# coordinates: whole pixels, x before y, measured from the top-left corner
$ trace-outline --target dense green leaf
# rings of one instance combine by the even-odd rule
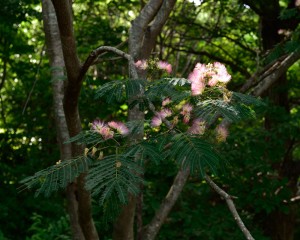
[[[23,190],[26,189],[30,189],[36,187],[38,188],[35,193],[35,196],[39,196],[40,194],[44,194],[44,196],[49,197],[52,192],[56,191],[61,188],[64,188],[83,172],[87,172],[89,167],[92,163],[92,159],[87,156],[80,156],[80,157],[73,159],[61,161],[60,160],[57,164],[36,173],[32,176],[26,178],[19,182],[24,185],[20,188]]]

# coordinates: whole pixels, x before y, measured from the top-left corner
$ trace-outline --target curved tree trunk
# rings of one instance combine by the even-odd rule
[[[81,130],[81,122],[79,114],[78,105],[83,78],[81,71],[81,65],[77,55],[75,39],[73,28],[72,8],[70,0],[52,0],[57,19],[64,61],[67,74],[67,78],[65,87],[63,105],[66,122],[69,136],[72,137],[78,134]],[[77,206],[74,205],[68,206],[73,213],[72,217],[79,219],[79,223],[83,234],[78,235],[81,239],[92,240],[98,240],[99,238],[92,218],[90,193],[84,189],[84,183],[85,174],[81,174],[77,179],[77,185],[70,185],[67,192],[69,194],[76,188],[76,199],[74,195],[67,195],[73,201],[77,200],[78,204]],[[84,150],[85,146],[72,143],[71,146],[71,157],[75,157],[84,154]],[[73,211],[77,210],[77,212],[73,212]]]
[[[54,8],[52,4],[51,0],[42,0],[42,8],[44,27],[47,49],[50,60],[51,76],[51,80],[53,92],[53,104],[58,143],[60,150],[60,155],[61,161],[72,158],[71,145],[63,143],[69,139],[69,137],[67,125],[63,108],[64,86],[65,75],[64,74],[64,63],[59,32]],[[72,184],[67,187],[66,193],[67,203],[67,209],[70,220],[73,239],[78,240],[85,239],[79,223],[78,214],[78,203],[76,199],[75,184]]]

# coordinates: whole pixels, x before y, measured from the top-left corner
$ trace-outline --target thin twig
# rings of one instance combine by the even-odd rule
[[[227,204],[229,209],[233,216],[237,224],[247,240],[254,240],[254,239],[249,231],[246,227],[239,215],[232,199],[233,197],[231,196],[222,189],[207,175],[205,175],[205,179],[212,189],[216,191],[220,196],[224,198]]]

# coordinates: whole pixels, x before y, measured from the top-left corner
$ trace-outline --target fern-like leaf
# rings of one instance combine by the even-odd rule
[[[142,164],[143,164],[145,160],[150,160],[156,163],[157,164],[163,159],[163,155],[159,150],[159,145],[155,146],[157,145],[146,142],[141,142],[141,143],[133,145],[126,151],[125,155],[129,157],[134,158],[139,162]]]
[[[38,188],[35,193],[35,196],[39,196],[40,194],[44,194],[47,198],[52,192],[56,191],[61,188],[64,188],[83,172],[87,172],[89,167],[92,163],[92,159],[87,156],[80,156],[80,157],[73,159],[63,161],[56,164],[46,169],[40,171],[36,173],[32,176],[26,178],[19,183],[23,184],[22,189],[30,189],[36,187]]]
[[[247,105],[241,102],[235,102],[219,100],[207,100],[199,103],[195,110],[195,113],[196,117],[201,118],[206,121],[210,124],[214,121],[219,117],[223,118],[229,122],[234,122],[242,120],[240,119],[254,118],[255,116],[255,112]],[[244,101],[248,101],[247,100],[251,101],[253,100],[249,98],[245,98]]]
[[[184,167],[190,168],[191,172],[197,173],[199,172],[203,177],[206,170],[210,170],[216,173],[218,167],[220,162],[220,158],[213,148],[211,144],[208,143],[202,139],[198,136],[180,133],[173,136],[171,141],[172,141],[170,152],[170,156],[175,159],[178,163]]]
[[[100,97],[105,97],[107,102],[107,103],[120,102],[124,99],[125,86],[124,81],[116,80],[117,81],[112,81],[107,83],[103,85],[97,89],[95,95],[95,99],[102,98]]]
[[[259,99],[254,97],[254,96],[249,95],[236,92],[232,92],[232,94],[231,101],[237,103],[242,103],[246,105],[260,106],[264,106],[266,104],[263,101]]]
[[[127,201],[128,193],[135,195],[137,195],[139,192],[140,185],[143,181],[141,177],[143,171],[135,161],[122,154],[116,155],[110,155],[104,158],[95,164],[90,170],[87,177],[86,185],[87,189],[91,191],[92,196],[100,196],[100,205],[103,205],[106,200],[113,196],[113,194],[117,194],[119,201],[124,205]]]
[[[187,82],[187,80],[182,78],[166,78],[156,81],[149,86],[146,91],[145,94],[149,99],[150,101],[161,100],[166,97],[170,97],[171,98],[173,102],[177,103],[189,96],[189,93],[184,91],[179,91],[178,92],[177,87],[181,87],[185,85]]]
[[[142,79],[143,80],[137,79],[133,79],[135,80],[127,80],[125,84],[126,91],[126,95],[127,99],[131,99],[137,96],[141,95],[141,94],[144,90],[146,82],[146,81]]]
[[[85,144],[94,144],[104,142],[104,140],[99,133],[96,132],[91,130],[87,130],[89,131],[83,131],[81,132],[77,135],[73,137],[72,137],[64,143],[68,143],[75,142]]]

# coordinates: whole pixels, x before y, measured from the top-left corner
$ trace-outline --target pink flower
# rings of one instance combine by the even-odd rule
[[[203,82],[193,82],[191,83],[191,87],[192,95],[194,96],[202,94],[205,88],[205,83]]]
[[[99,120],[95,120],[92,124],[91,129],[100,134],[105,140],[112,138],[114,134],[111,130],[104,122],[104,121]]]
[[[151,123],[151,124],[153,127],[157,127],[161,125],[162,123],[162,119],[158,116],[157,115],[153,117]]]
[[[96,132],[100,133],[101,129],[105,127],[106,125],[103,121],[96,119],[98,120],[94,120],[91,126],[91,129],[95,131]]]
[[[145,60],[137,60],[139,61],[135,62],[135,66],[140,69],[143,70],[147,69],[148,65],[147,61]]]
[[[231,76],[227,71],[226,67],[222,64],[218,62],[215,62],[214,65],[214,67],[216,71],[216,78],[217,78],[219,82],[226,83],[230,81],[231,80]]]
[[[202,94],[205,88],[205,77],[207,70],[206,66],[203,64],[197,63],[194,69],[189,75],[188,79],[190,80],[191,84],[192,95],[197,95]]]
[[[190,114],[186,114],[185,116],[184,114],[183,121],[186,125],[189,121],[190,119]]]
[[[164,70],[170,74],[172,71],[172,65],[167,62],[163,61],[158,61],[157,66],[158,68]]]
[[[112,138],[113,138],[114,134],[113,130],[112,132],[111,129],[107,126],[103,127],[100,131],[100,133],[104,139],[105,140]]]
[[[172,115],[172,111],[170,109],[166,108],[162,109],[159,113],[158,111],[157,116],[161,118],[162,119],[167,118],[165,117],[170,117]]]
[[[219,79],[218,75],[214,75],[209,79],[208,84],[208,85],[212,87],[216,85],[217,84]]]
[[[165,106],[169,104],[170,102],[171,104],[171,99],[168,97],[164,99],[162,103],[162,106]]]
[[[183,105],[182,110],[180,113],[183,115],[190,114],[191,110],[192,112],[193,106],[189,103],[187,103]]]
[[[125,124],[121,122],[111,121],[112,122],[108,122],[108,125],[113,129],[118,130],[116,131],[122,135],[127,135],[129,134],[129,130]]]
[[[205,126],[205,121],[200,119],[195,119],[192,124],[192,125],[188,130],[187,132],[191,134],[196,134],[203,135],[205,131],[206,125]]]
[[[191,104],[187,103],[183,105],[182,109],[183,110],[179,113],[183,115],[183,121],[186,125],[189,122],[192,109],[193,109],[193,106]]]
[[[223,125],[218,125],[216,129],[217,135],[217,140],[220,141],[225,141],[228,136],[228,132],[227,128]]]

